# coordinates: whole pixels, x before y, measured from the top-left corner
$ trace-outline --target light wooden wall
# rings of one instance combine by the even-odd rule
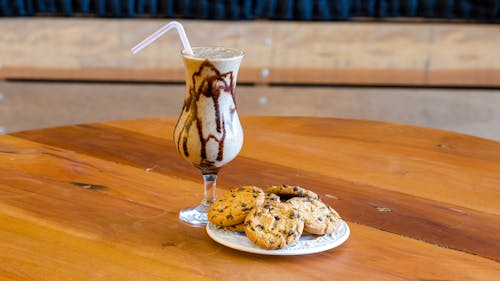
[[[405,23],[313,22],[253,21],[247,22],[182,21],[193,45],[221,45],[240,48],[246,53],[240,77],[241,82],[262,83],[294,83],[376,85],[467,86],[500,87],[500,25]],[[179,52],[182,46],[173,31],[134,57],[129,49],[164,24],[165,20],[59,19],[30,19],[0,19],[0,61],[3,66],[0,77],[9,78],[20,78],[141,81],[181,81],[185,78]]]
[[[263,21],[240,22],[197,21],[182,21],[194,45],[220,45],[242,48],[246,54],[239,74],[238,103],[242,115],[299,115],[381,120],[445,129],[500,140],[500,26],[496,25],[432,23],[289,22]],[[135,20],[56,18],[0,18],[0,86],[0,131],[10,132],[58,125],[155,116],[177,115],[184,94],[182,85],[154,84],[130,84],[130,82],[166,82],[183,83],[184,72],[179,52],[181,45],[175,33],[170,33],[134,57],[129,51],[132,46],[164,24],[166,20]],[[394,88],[385,88],[380,86],[398,86]]]

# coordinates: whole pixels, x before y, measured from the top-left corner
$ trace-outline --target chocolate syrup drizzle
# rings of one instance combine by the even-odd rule
[[[207,160],[206,149],[207,142],[212,138],[218,145],[218,152],[216,160],[223,161],[224,141],[227,135],[224,116],[221,117],[219,99],[221,94],[230,94],[234,102],[234,93],[233,72],[231,71],[223,74],[211,63],[206,59],[200,66],[199,70],[192,75],[192,86],[189,90],[189,94],[186,99],[182,110],[188,114],[187,119],[178,137],[177,143],[179,151],[187,157],[189,156],[188,144],[188,135],[191,127],[194,122],[198,131],[201,147],[201,152],[200,150],[201,162],[199,165],[195,164],[205,174],[218,172],[219,168],[214,166],[214,161]],[[202,95],[213,100],[215,113],[216,129],[217,133],[223,133],[219,140],[215,135],[211,134],[206,137],[203,136],[203,120],[198,117],[198,110],[197,103]],[[231,123],[236,112],[236,107],[230,109],[230,120],[226,120]],[[207,71],[214,74],[212,75],[201,76],[203,71]],[[201,83],[197,85],[197,79],[202,78]],[[225,81],[229,77],[229,83]],[[182,144],[182,149],[179,148]]]

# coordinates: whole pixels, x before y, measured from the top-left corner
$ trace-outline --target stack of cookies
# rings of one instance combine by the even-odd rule
[[[284,184],[270,187],[266,191],[254,186],[246,186],[233,189],[225,194],[212,205],[208,213],[208,218],[211,223],[231,231],[244,232],[251,241],[265,249],[281,249],[298,241],[303,233],[322,235],[332,233],[337,229],[341,221],[340,217],[335,210],[321,201],[316,193],[298,186],[293,186]]]

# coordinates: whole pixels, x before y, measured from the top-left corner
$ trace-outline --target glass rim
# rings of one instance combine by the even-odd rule
[[[219,61],[230,60],[241,58],[245,55],[243,51],[241,49],[229,47],[217,46],[194,46],[190,49],[209,48],[220,48],[224,49],[237,51],[239,54],[237,55],[225,58],[203,58],[192,55],[185,53],[188,51],[185,49],[181,50],[181,55],[184,57],[197,60],[215,60]]]

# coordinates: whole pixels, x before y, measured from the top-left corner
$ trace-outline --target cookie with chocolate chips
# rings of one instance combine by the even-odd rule
[[[340,225],[341,219],[338,213],[331,207],[319,200],[306,197],[294,197],[285,202],[289,204],[299,212],[304,221],[304,231],[313,234],[322,235],[334,232]]]
[[[307,197],[315,199],[319,199],[319,196],[317,194],[310,190],[297,186],[283,184],[281,185],[272,186],[268,188],[267,188],[265,192],[268,193],[273,193],[279,196],[282,200],[286,200],[291,198],[294,197]]]
[[[261,188],[253,186],[245,186],[243,187],[235,188],[224,194],[222,197],[212,204],[208,212],[208,220],[213,224],[220,226],[229,226],[242,223],[247,215],[256,205],[261,205],[264,201],[265,195]]]
[[[244,223],[239,223],[239,224],[227,226],[224,227],[224,229],[229,231],[236,232],[244,232],[245,227]]]
[[[281,201],[279,196],[273,193],[267,193],[265,194],[265,198],[264,202],[267,203],[280,203]]]
[[[297,211],[292,208],[290,204],[285,204],[270,200],[268,200],[263,204],[258,206],[249,213],[245,220],[245,233],[250,240],[261,247],[267,249],[281,249],[298,241],[303,232],[304,224]]]

